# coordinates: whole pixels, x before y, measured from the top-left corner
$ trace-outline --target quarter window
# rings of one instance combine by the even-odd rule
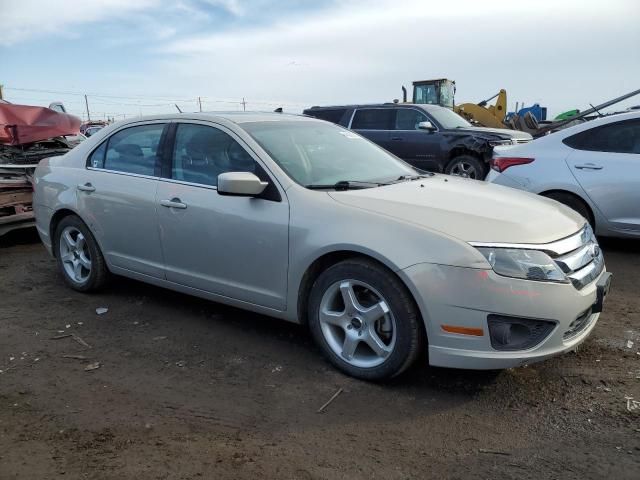
[[[91,154],[89,158],[88,165],[94,168],[104,168],[104,162],[107,142],[105,141]]]
[[[394,110],[389,108],[390,109],[358,109],[355,113],[351,126],[352,129],[369,130],[391,130],[392,128]]]
[[[195,124],[179,124],[177,127],[172,165],[172,179],[212,186],[217,186],[217,179],[219,174],[227,172],[243,172],[260,173],[254,160],[244,148],[228,134],[216,128]]]
[[[156,167],[159,163],[160,145],[165,124],[153,124],[127,128],[116,133],[109,138],[103,162],[102,168],[116,171],[143,175],[154,176]],[[100,169],[100,162],[99,153],[102,146],[92,153],[91,165]]]
[[[418,123],[426,121],[430,120],[425,115],[418,111],[413,109],[396,109],[395,130],[418,130]]]
[[[628,120],[626,121],[618,122],[590,129],[564,139],[563,143],[575,149],[581,150],[620,153],[631,153],[640,154],[640,120]]]

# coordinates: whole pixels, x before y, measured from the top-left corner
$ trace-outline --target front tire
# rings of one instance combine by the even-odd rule
[[[66,284],[75,290],[83,292],[87,292],[96,290],[103,286],[107,279],[108,272],[104,258],[94,237],[87,227],[80,218],[73,214],[62,219],[55,229],[54,240],[54,248],[58,267]]]
[[[317,279],[312,288],[308,310],[309,326],[315,340],[329,361],[340,370],[352,376],[367,380],[382,380],[397,376],[413,364],[423,346],[424,335],[420,317],[414,302],[406,288],[392,272],[372,261],[364,259],[349,259],[334,265],[323,272]]]
[[[479,180],[483,180],[486,175],[486,169],[484,164],[476,157],[469,155],[459,155],[450,161],[445,168],[445,172],[446,174]]]

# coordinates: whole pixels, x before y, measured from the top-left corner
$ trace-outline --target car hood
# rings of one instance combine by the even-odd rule
[[[582,217],[560,203],[529,193],[479,181],[444,175],[435,175],[420,180],[408,181],[383,187],[328,193],[337,202],[409,222],[424,228],[437,231],[464,241],[514,243],[548,243],[568,236],[579,230],[586,223]]]
[[[473,132],[491,134],[500,136],[506,138],[526,140],[532,140],[533,138],[530,134],[522,131],[517,130],[503,129],[499,128],[477,127],[472,127],[464,127],[456,129],[457,131],[466,132]]]

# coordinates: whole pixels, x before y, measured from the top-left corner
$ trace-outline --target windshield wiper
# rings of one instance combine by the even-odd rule
[[[431,172],[425,172],[424,174],[412,175],[402,175],[398,177],[395,181],[396,182],[417,180],[422,178],[426,178],[435,175]]]
[[[362,189],[376,187],[380,186],[389,185],[389,183],[379,182],[375,182],[361,181],[357,180],[353,181],[342,180],[337,182],[333,184],[313,184],[305,185],[305,188],[313,190],[328,189],[332,189],[338,191],[342,191],[356,189]]]

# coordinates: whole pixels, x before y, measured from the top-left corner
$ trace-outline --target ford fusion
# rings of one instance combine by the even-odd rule
[[[99,289],[111,275],[119,275],[294,322],[307,324],[320,348],[337,368],[356,377],[373,380],[393,377],[406,370],[425,349],[430,365],[470,369],[499,369],[531,363],[575,349],[595,327],[611,280],[592,229],[579,214],[552,200],[500,186],[445,175],[421,173],[354,132],[320,120],[290,114],[228,114],[185,114],[141,118],[118,123],[103,129],[65,155],[42,161],[35,172],[35,210],[38,232],[69,287],[84,292]]]

